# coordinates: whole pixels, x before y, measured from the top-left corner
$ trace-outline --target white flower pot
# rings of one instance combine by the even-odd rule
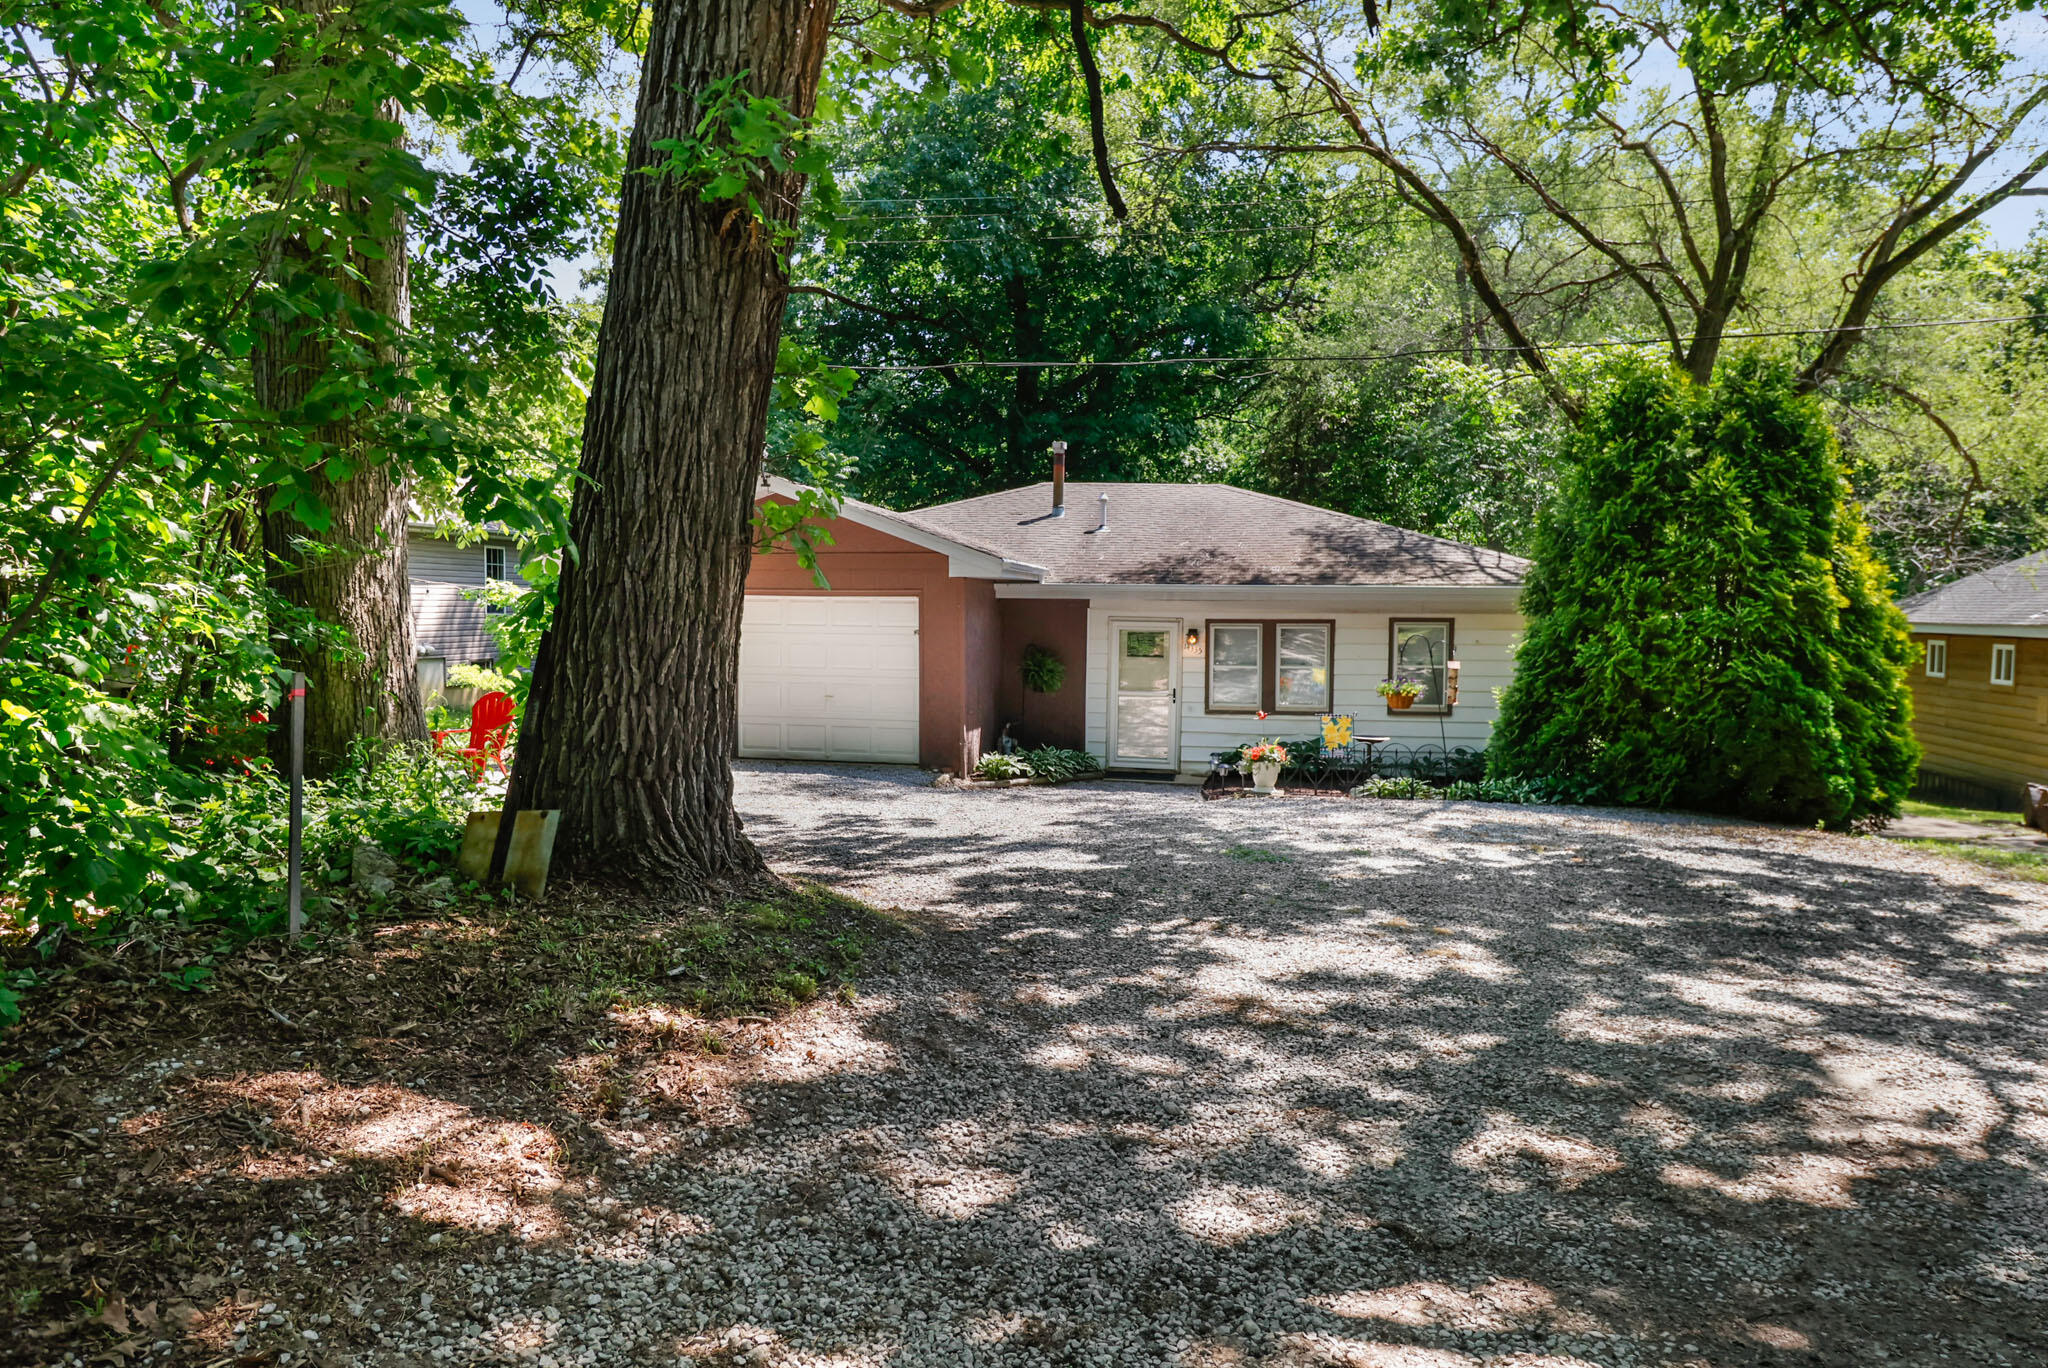
[[[1262,793],[1273,793],[1283,766],[1278,762],[1266,761],[1254,763],[1251,768],[1255,791]]]

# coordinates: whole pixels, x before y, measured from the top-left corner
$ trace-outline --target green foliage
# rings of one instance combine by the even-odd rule
[[[987,780],[1006,781],[1036,777],[1051,783],[1060,783],[1101,772],[1103,766],[1095,757],[1085,752],[1059,747],[1047,746],[1016,753],[987,752],[981,757],[974,769],[975,777]]]
[[[1097,758],[1085,752],[1066,748],[1047,746],[1028,750],[1023,753],[1023,759],[1033,774],[1055,783],[1067,782],[1085,775],[1099,774],[1103,767]]]
[[[1232,483],[1420,531],[1525,554],[1541,508],[1554,490],[1568,430],[1527,375],[1437,357],[1420,363],[1289,367],[1273,380],[1266,397],[1271,406],[1262,437],[1231,470]],[[1368,269],[1384,278],[1397,272],[1384,260]]]
[[[642,169],[644,173],[671,177],[712,205],[732,200],[743,205],[754,228],[771,230],[776,250],[785,247],[795,234],[782,216],[770,214],[763,204],[766,174],[805,176],[814,220],[828,223],[836,201],[830,152],[813,138],[810,123],[789,110],[779,99],[750,94],[743,85],[749,72],[742,71],[710,83],[697,99],[703,113],[689,137],[655,140],[653,150],[667,154],[667,160]]]
[[[1489,769],[1497,777],[1569,775],[1611,800],[1839,826],[1895,812],[1918,767],[1904,676],[1910,638],[1845,492],[1832,435],[1814,402],[1795,396],[1789,367],[1751,355],[1728,365],[1710,390],[1652,363],[1624,362],[1588,413],[1566,492],[1546,518],[1524,604],[1529,629],[1495,729]]]
[[[514,678],[489,666],[465,663],[452,666],[448,671],[448,683],[453,687],[511,694],[517,686]]]
[[[1012,367],[982,363],[1060,360],[1115,362],[1170,354],[1259,356],[1284,340],[1281,317],[1311,300],[1301,278],[1329,254],[1353,251],[1360,236],[1304,192],[1322,179],[1314,169],[1257,175],[1200,158],[1125,186],[1133,217],[1118,225],[1103,220],[1085,126],[1065,104],[1077,95],[1063,29],[1048,48],[1028,22],[1014,47],[994,54],[989,85],[969,88],[938,78],[885,82],[848,114],[842,159],[862,167],[837,216],[843,247],[798,254],[787,331],[839,363],[942,367],[931,371],[863,373],[845,398],[833,440],[851,464],[847,488],[861,498],[904,509],[1047,479],[1046,445],[1056,437],[1071,443],[1074,479],[1214,479],[1228,466],[1235,428],[1264,381],[1256,365]],[[1118,101],[1147,99],[1134,72]]]
[[[0,293],[9,303],[0,371],[0,725],[0,912],[49,934],[178,918],[260,927],[274,911],[284,798],[264,765],[277,640],[348,650],[345,632],[290,612],[272,593],[255,520],[265,509],[289,509],[314,537],[330,520],[315,491],[374,465],[395,465],[417,478],[420,501],[439,515],[560,535],[560,475],[581,419],[577,351],[595,331],[591,310],[554,304],[537,282],[548,256],[593,245],[591,199],[609,193],[621,149],[569,100],[501,92],[454,11],[432,0],[387,0],[310,10],[114,0],[90,7],[28,7],[0,38],[8,78],[0,84]],[[353,284],[382,253],[400,214],[420,236],[412,325],[369,308]],[[335,358],[300,406],[276,413],[257,401],[253,365],[267,335]],[[344,453],[330,433],[342,421],[368,434]],[[528,155],[537,130],[564,156]],[[464,169],[435,171],[428,156],[442,151]]]
[[[1412,799],[1435,798],[1440,796],[1439,788],[1422,779],[1410,777],[1376,776],[1351,789],[1352,796],[1386,799]]]
[[[1021,673],[1023,686],[1030,691],[1043,694],[1055,693],[1064,685],[1067,668],[1057,655],[1045,647],[1034,644],[1026,647],[1021,660]]]
[[[1033,777],[1034,767],[1020,755],[997,752],[989,752],[982,755],[974,767],[974,776],[981,779],[997,781],[1009,781]]]
[[[520,566],[521,582],[493,581],[468,593],[495,609],[484,618],[485,629],[497,647],[499,667],[520,673],[516,681],[505,676],[505,690],[521,698],[554,606],[561,554],[557,551],[528,557]]]
[[[1213,753],[1212,760],[1219,765],[1224,765],[1242,772],[1248,772],[1251,761],[1251,752],[1265,746],[1278,746],[1286,753],[1282,771],[1292,773],[1310,769],[1319,763],[1322,751],[1321,736],[1317,735],[1296,739],[1247,741],[1229,750]]]
[[[360,746],[351,766],[330,782],[309,788],[309,817],[306,848],[315,858],[341,868],[356,845],[365,841],[417,866],[449,864],[460,844],[467,813],[485,804],[480,799],[473,771],[456,755],[421,744],[379,747]]]
[[[1407,777],[1376,777],[1350,790],[1353,797],[1402,800],[1429,799],[1444,801],[1469,801],[1526,804],[1555,804],[1581,801],[1576,787],[1568,781],[1551,778],[1495,777],[1455,780],[1441,785],[1411,776]]]

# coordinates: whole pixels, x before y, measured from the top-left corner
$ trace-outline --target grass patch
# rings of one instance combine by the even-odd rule
[[[855,975],[874,942],[892,923],[871,908],[817,885],[796,884],[778,895],[677,912],[599,897],[508,909],[442,948],[436,973],[453,975],[470,987],[439,1005],[443,1017],[495,1022],[510,1046],[616,1008],[668,1007],[706,1019],[780,1012],[830,994],[851,999]]]
[[[1291,857],[1283,853],[1249,846],[1233,846],[1228,848],[1225,853],[1232,858],[1258,863],[1286,863],[1291,861]]]
[[[2020,812],[1953,806],[1908,799],[1902,802],[1902,815],[1947,819],[1999,828],[2019,825],[2021,818]]]
[[[1899,840],[1895,844],[1956,859],[1985,868],[2015,879],[2048,883],[2048,853],[2036,850],[1989,847],[1960,842],[1925,840]]]

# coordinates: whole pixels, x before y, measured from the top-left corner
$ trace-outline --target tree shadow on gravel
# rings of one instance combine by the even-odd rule
[[[485,1086],[446,1059],[460,1035],[420,1042],[375,1070],[288,1040],[232,1073],[213,1059],[173,1060],[182,1106],[210,1118],[195,1154],[233,1155],[191,1182],[259,1194],[264,1227],[221,1258],[244,1273],[203,1289],[172,1354],[229,1353],[233,1325],[263,1320],[256,1348],[338,1363],[618,1363],[1531,1366],[2038,1363],[2048,1354],[2048,1051],[2041,1026],[2048,914],[2029,888],[1953,876],[1847,839],[1617,813],[1363,802],[1201,802],[1192,791],[1112,785],[945,794],[899,772],[756,765],[740,774],[742,813],[775,867],[906,912],[921,929],[851,1002],[709,1025],[656,1009],[611,1009],[532,1043],[540,1062],[519,1086]],[[163,1216],[137,1228],[160,1241],[178,1223]]]
[[[756,833],[782,856],[839,868],[855,883],[941,862],[954,869],[943,900],[980,987],[971,1003],[905,999],[878,1024],[924,1092],[918,1154],[960,1156],[1023,1179],[1016,1192],[970,1218],[1011,1247],[1073,1248],[1044,1267],[1108,1261],[1107,1286],[1189,1285],[1178,1269],[1199,1266],[1225,1290],[1176,1323],[1224,1342],[1242,1310],[1256,1327],[1236,1348],[1276,1362],[1364,1362],[1403,1345],[1459,1363],[1515,1353],[1676,1362],[2036,1362],[2048,1344],[2041,1297],[2048,1261],[2048,1078],[2040,1022],[2048,922],[2031,891],[1865,860],[1870,844],[1739,826],[1467,806],[1202,804],[1161,793],[1151,816],[1074,791],[1015,831],[992,805],[947,832],[874,828],[847,842],[806,821]],[[1142,1328],[1145,1309],[1121,1294],[1112,1323]],[[1041,1316],[1062,1299],[1051,1283],[1033,1293]]]

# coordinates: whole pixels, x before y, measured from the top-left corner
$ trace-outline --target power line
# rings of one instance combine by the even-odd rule
[[[1178,203],[1202,208],[1261,207],[1270,206],[1297,209],[1312,203],[1355,209],[1370,204],[1414,208],[1398,196],[1386,194],[1358,195],[1305,196],[1233,201],[1182,200]],[[855,223],[922,222],[963,219],[995,219],[1018,217],[1000,209],[935,213],[880,214],[862,213],[846,216]],[[1659,210],[1672,208],[1674,202],[1668,197],[1609,204],[1563,206],[1564,212],[1576,215],[1638,209]],[[1460,216],[1469,219],[1542,215],[1555,212],[1548,204],[1539,204],[1501,209],[1469,211]],[[1099,201],[1083,199],[1070,200],[1032,199],[1034,208],[1093,210],[1101,207]],[[1715,202],[1710,196],[1686,196],[1675,201],[1681,205],[1701,205]]]
[[[929,363],[843,365],[838,368],[864,373],[919,373],[931,371],[976,369],[1033,370],[1064,368],[1130,368],[1179,365],[1206,365],[1248,363],[1359,363],[1432,356],[1479,353],[1519,355],[1529,350],[1556,351],[1669,345],[1670,338],[1659,337],[1586,342],[1538,344],[1528,348],[1502,344],[1460,345],[1402,349],[1375,353],[1345,353],[1321,355],[1259,355],[1216,357],[1190,356],[1112,360],[1057,360],[1035,361],[975,360]],[[1839,327],[1794,328],[1727,332],[1724,341],[1868,332],[2048,321],[2048,313],[2010,316],[1924,320]]]

